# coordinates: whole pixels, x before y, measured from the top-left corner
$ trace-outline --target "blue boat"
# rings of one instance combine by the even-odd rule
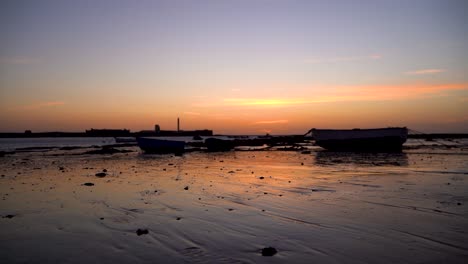
[[[179,154],[184,152],[185,145],[185,141],[166,140],[151,138],[137,138],[137,142],[139,147],[146,153],[172,153]]]

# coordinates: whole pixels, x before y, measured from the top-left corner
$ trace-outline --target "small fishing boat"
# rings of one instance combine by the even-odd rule
[[[184,141],[169,140],[165,140],[152,138],[136,138],[138,145],[144,152],[149,153],[172,153],[179,154],[184,152],[185,145]]]
[[[328,150],[341,151],[364,151],[387,152],[398,152],[402,150],[402,146],[407,140],[408,129],[405,127],[392,127],[388,128],[364,129],[337,130],[339,129],[312,129],[308,132],[311,132],[317,145]]]
[[[195,140],[200,141],[198,140],[203,140],[203,138],[202,137],[198,135],[194,135],[192,139]]]
[[[118,143],[135,143],[136,141],[137,140],[133,137],[114,137],[115,142]]]
[[[232,140],[225,140],[214,138],[208,138],[206,139],[205,140],[205,145],[208,151],[213,152],[223,151],[227,151],[232,150],[235,146],[234,141]]]

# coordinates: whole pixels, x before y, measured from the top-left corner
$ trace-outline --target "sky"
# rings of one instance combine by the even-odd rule
[[[162,129],[176,129],[177,116],[181,118],[181,129],[212,129],[219,134],[302,134],[313,128],[364,128],[402,126],[425,133],[444,132],[468,132],[468,0],[356,1],[235,0],[101,1],[42,1],[2,0],[0,4],[0,132],[81,131],[91,128],[126,128],[135,131],[151,129],[158,123]]]

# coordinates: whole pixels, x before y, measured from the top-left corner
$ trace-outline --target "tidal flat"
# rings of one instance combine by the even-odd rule
[[[444,152],[416,150],[393,154],[338,153],[316,150],[303,153],[296,151],[234,151],[218,153],[192,152],[182,156],[166,155],[143,155],[134,147],[131,152],[111,155],[77,155],[72,151],[43,151],[17,152],[0,158],[0,253],[3,263],[324,263],[464,263],[468,257],[468,166],[466,149],[449,150]],[[262,256],[262,250],[270,247],[276,250],[272,256]]]

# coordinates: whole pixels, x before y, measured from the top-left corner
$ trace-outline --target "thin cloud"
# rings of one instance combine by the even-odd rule
[[[288,120],[287,120],[281,119],[283,120],[274,120],[262,121],[258,121],[253,124],[284,124],[288,123]]]
[[[420,98],[431,96],[439,96],[450,92],[463,90],[468,91],[468,83],[431,84],[419,83],[409,83],[411,84],[388,85],[345,86],[334,86],[312,87],[308,90],[315,91],[313,94],[303,95],[299,97],[289,98],[279,98],[275,97],[267,98],[226,98],[217,100],[213,100],[200,103],[193,104],[193,106],[206,108],[209,107],[234,107],[257,108],[274,108],[287,107],[317,103],[347,102],[354,101],[377,101],[400,100]]]
[[[57,106],[61,106],[65,105],[65,102],[59,101],[53,101],[49,102],[42,102],[34,104],[29,105],[21,106],[15,109],[26,110],[34,110],[51,107]]]
[[[40,59],[39,58],[31,57],[17,56],[15,57],[9,57],[1,58],[0,61],[3,64],[22,65],[31,65],[40,63]]]
[[[421,69],[423,70],[419,70],[406,72],[403,74],[410,75],[423,75],[436,74],[441,73],[447,71],[444,69]]]
[[[189,115],[196,116],[201,115],[201,113],[195,112],[184,112],[184,114]]]
[[[304,62],[308,64],[313,64],[330,63],[349,62],[356,61],[377,60],[378,60],[384,57],[383,56],[379,54],[371,54],[373,55],[363,56],[355,56],[343,57],[323,58],[316,58],[305,60]]]

